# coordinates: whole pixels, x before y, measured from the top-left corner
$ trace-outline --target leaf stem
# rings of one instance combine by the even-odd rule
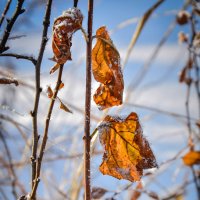
[[[92,42],[92,35],[93,15],[93,0],[88,0],[88,28],[87,32],[88,38],[87,46],[86,59],[86,84],[85,103],[85,128],[84,139],[84,165],[85,163],[84,170],[84,176],[85,194],[85,200],[90,200],[91,198],[91,192],[90,173],[90,126],[90,117],[91,97],[91,62]]]

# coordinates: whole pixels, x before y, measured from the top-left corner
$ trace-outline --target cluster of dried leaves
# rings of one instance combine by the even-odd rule
[[[147,140],[143,137],[141,128],[138,117],[136,113],[130,113],[126,119],[123,119],[117,116],[117,117],[106,116],[102,123],[97,128],[100,134],[100,140],[105,150],[102,163],[99,168],[101,172],[119,179],[126,179],[130,181],[139,181],[143,173],[143,169],[157,167],[155,158]],[[96,31],[97,42],[92,50],[92,69],[95,80],[101,83],[100,84],[93,97],[95,102],[101,110],[122,104],[123,98],[124,83],[120,63],[120,56],[109,35],[104,25]],[[70,9],[55,20],[53,30],[53,39],[52,46],[54,54],[53,60],[58,63],[51,69],[50,73],[52,73],[62,64],[71,59],[71,54],[70,50],[72,33],[81,28],[82,21],[83,17],[79,9]],[[53,93],[50,87],[48,87],[48,97],[52,99]],[[62,109],[64,104],[60,100]],[[69,109],[64,108],[69,113]]]

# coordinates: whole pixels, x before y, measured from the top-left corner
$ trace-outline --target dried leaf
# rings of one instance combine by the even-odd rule
[[[176,20],[179,25],[182,25],[187,24],[190,18],[190,13],[186,11],[182,10],[177,14]]]
[[[0,78],[0,84],[15,84],[17,87],[19,84],[19,82],[17,80],[8,78]]]
[[[63,88],[64,87],[64,83],[62,81],[59,86],[59,90]]]
[[[52,60],[56,62],[57,64],[51,72],[52,73],[58,68],[60,64],[64,64],[67,60],[71,60],[71,54],[70,49],[72,45],[71,41],[73,33],[80,29],[83,20],[83,16],[81,12],[78,8],[71,8],[66,11],[54,21],[53,30],[52,48],[54,53],[54,56]]]
[[[186,79],[187,67],[184,67],[181,71],[179,77],[179,82],[182,83],[186,81]]]
[[[159,200],[159,198],[157,194],[155,192],[151,191],[152,192],[148,192],[148,196],[152,198],[152,199]]]
[[[60,64],[56,63],[50,70],[50,74],[54,73],[60,66]]]
[[[102,197],[107,191],[106,189],[98,187],[93,187],[92,190],[91,194],[93,199],[98,199]]]
[[[95,102],[100,108],[101,110],[107,108],[114,106],[120,105],[122,104],[124,84],[123,80],[123,76],[121,71],[120,62],[120,56],[113,43],[109,36],[105,26],[103,26],[98,29],[96,33],[97,41],[97,42],[92,51],[92,69],[95,80],[101,83],[99,87],[95,93],[93,97]]]
[[[72,113],[72,112],[60,99],[61,98],[56,97],[58,98],[60,102],[60,109],[61,109],[67,112]]]
[[[191,166],[196,164],[200,164],[200,151],[191,151],[187,153],[182,157],[184,158],[182,158],[185,165]]]
[[[132,112],[125,120],[119,117],[106,116],[102,123],[99,125],[98,129],[99,133],[100,141],[104,149],[103,161],[99,168],[101,172],[105,175],[106,174],[114,177],[120,179],[126,179],[130,181],[139,181],[143,173],[143,169],[154,168],[152,167],[157,167],[156,160],[147,140],[143,137],[141,128],[138,117],[136,113]]]
[[[143,189],[143,186],[141,181],[137,184],[136,188],[133,192],[131,198],[131,200],[136,200],[141,196],[141,192],[139,190]]]
[[[53,92],[50,86],[47,86],[46,92],[48,97],[48,98],[52,98],[53,96]]]
[[[185,33],[181,32],[179,32],[178,37],[178,39],[180,43],[184,43],[188,42],[188,37]]]

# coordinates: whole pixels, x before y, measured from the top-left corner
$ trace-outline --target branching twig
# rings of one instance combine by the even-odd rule
[[[25,12],[25,9],[22,9],[22,8],[24,1],[25,0],[18,0],[18,3],[15,11],[11,19],[10,20],[6,20],[8,21],[5,32],[4,33],[3,37],[0,44],[0,53],[1,53],[9,49],[9,47],[5,47],[5,46],[10,35],[10,33],[15,22],[19,16],[20,15]]]
[[[31,163],[32,161],[32,190],[34,185],[34,183],[33,182],[36,176],[36,161],[35,163],[37,156],[38,138],[38,134],[37,119],[38,108],[40,96],[42,89],[40,85],[40,74],[41,64],[43,57],[43,56],[47,41],[48,41],[47,36],[48,29],[50,22],[50,18],[51,10],[52,0],[48,0],[47,3],[46,7],[46,11],[43,23],[43,31],[41,44],[39,53],[36,65],[35,66],[35,86],[36,90],[35,99],[34,108],[31,114],[32,114],[33,131],[32,148]]]
[[[10,5],[12,1],[13,0],[8,0],[4,10],[1,16],[0,21],[0,29],[1,27],[1,26],[4,20],[8,10],[9,10]]]
[[[13,53],[2,53],[4,54],[0,54],[1,57],[5,56],[6,57],[13,57],[17,59],[23,59],[31,61],[35,66],[37,62],[37,61],[34,57],[30,56],[17,54]]]
[[[58,77],[57,82],[53,96],[51,100],[51,101],[48,112],[46,119],[44,134],[41,146],[39,153],[39,155],[36,164],[36,172],[33,183],[33,187],[30,195],[30,199],[35,199],[37,188],[40,180],[40,176],[42,161],[46,145],[48,137],[49,121],[50,123],[51,116],[53,109],[55,101],[56,100],[59,89],[59,87],[62,81],[61,80],[63,68],[63,64],[61,65],[60,65]]]

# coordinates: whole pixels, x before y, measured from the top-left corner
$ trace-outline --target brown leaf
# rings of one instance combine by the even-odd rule
[[[184,67],[181,71],[179,77],[179,82],[182,83],[186,81],[186,79],[187,67]]]
[[[123,96],[123,91],[124,87],[123,76],[121,71],[120,62],[120,56],[113,43],[109,36],[105,26],[99,28],[96,32],[97,42],[92,51],[92,69],[95,80],[101,83],[99,87],[95,93],[93,97],[94,100],[101,110],[107,108],[114,106],[120,105],[122,104]]]
[[[63,88],[64,87],[64,83],[62,81],[59,86],[59,90]]]
[[[60,102],[60,109],[61,109],[67,112],[72,113],[72,112],[62,101],[58,98]]]
[[[157,194],[155,192],[151,191],[152,192],[148,192],[148,196],[152,198],[152,199],[159,200],[159,198]]]
[[[60,64],[56,63],[50,70],[50,74],[54,73],[60,66]]]
[[[98,128],[99,133],[100,141],[104,149],[103,161],[99,168],[101,172],[105,175],[106,174],[114,177],[120,179],[126,179],[130,181],[139,181],[143,173],[143,169],[154,168],[152,167],[157,167],[156,160],[147,140],[143,137],[141,128],[138,117],[136,113],[132,112],[127,118],[123,119],[119,117],[106,116]]]
[[[187,23],[188,23],[190,16],[190,15],[187,11],[181,10],[177,15],[176,20],[179,25],[183,25]]]
[[[97,199],[101,198],[107,191],[106,189],[98,187],[93,187],[92,189],[91,196],[92,194],[92,198]]]
[[[83,20],[83,16],[81,12],[78,8],[71,8],[66,11],[54,21],[53,30],[52,48],[54,53],[54,56],[52,60],[53,60],[59,64],[64,64],[67,60],[71,60],[71,54],[70,49],[72,45],[71,41],[73,33],[80,29]],[[52,70],[52,74],[57,68],[57,66]]]
[[[46,91],[48,98],[52,98],[53,96],[53,92],[50,86],[47,86],[47,90]]]
[[[142,190],[143,188],[142,182],[140,181],[137,185],[135,190],[133,192],[131,196],[131,200],[136,200],[141,196],[141,192],[138,190]]]
[[[15,84],[17,87],[19,85],[18,81],[14,79],[6,78],[0,78],[0,84]]]
[[[200,151],[191,151],[187,153],[182,157],[184,158],[182,158],[185,165],[191,166],[196,164],[200,164]]]
[[[196,123],[197,127],[200,128],[200,121],[199,119]]]
[[[181,32],[179,32],[178,37],[179,42],[182,43],[188,42],[188,37],[185,33]]]

